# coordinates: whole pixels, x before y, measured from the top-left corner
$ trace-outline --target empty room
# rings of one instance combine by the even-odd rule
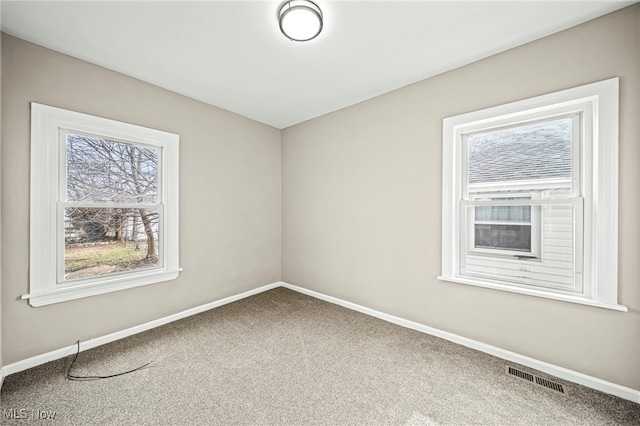
[[[640,3],[633,1],[18,1],[1,0],[0,189],[0,423],[82,425],[285,424],[294,425],[442,425],[485,424],[640,425]]]

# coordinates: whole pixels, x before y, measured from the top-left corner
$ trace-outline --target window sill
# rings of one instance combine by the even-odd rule
[[[37,307],[92,296],[116,291],[131,288],[143,286],[176,279],[182,269],[170,270],[155,270],[138,274],[134,276],[106,277],[103,281],[44,290],[28,294],[22,295],[20,299],[28,299],[31,306]]]
[[[437,276],[438,280],[499,290],[515,293],[550,299],[568,302],[603,308],[624,312],[628,311],[627,306],[588,299],[582,297],[555,293],[537,289],[530,288],[514,287],[467,277],[453,276]]]

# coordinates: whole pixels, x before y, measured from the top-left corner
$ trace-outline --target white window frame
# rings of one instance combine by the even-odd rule
[[[618,100],[619,78],[607,80],[443,119],[442,261],[442,272],[438,279],[458,283],[623,311],[627,311],[626,306],[618,304],[618,122]],[[463,137],[471,133],[538,121],[580,113],[582,138],[577,156],[574,152],[573,166],[581,172],[572,178],[572,197],[562,201],[573,206],[575,228],[584,230],[575,236],[574,248],[579,261],[574,274],[580,275],[581,286],[579,292],[566,292],[561,290],[530,286],[461,274],[461,251],[464,247],[462,240],[463,208],[473,202],[465,199],[465,172],[462,159],[464,151]],[[561,203],[559,199],[532,200],[531,205]]]
[[[175,134],[31,102],[30,260],[29,294],[22,295],[22,299],[28,299],[30,304],[35,307],[176,279],[179,274],[179,181],[179,136]],[[158,209],[161,218],[158,245],[159,267],[135,270],[124,273],[110,274],[60,283],[60,269],[64,255],[64,207],[66,203],[66,146],[63,136],[68,132],[93,135],[101,138],[157,148],[160,152],[158,165],[159,173]]]

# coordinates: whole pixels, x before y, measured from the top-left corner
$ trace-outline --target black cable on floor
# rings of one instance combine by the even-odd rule
[[[75,356],[72,362],[67,371],[66,376],[67,379],[77,381],[78,381],[105,379],[120,376],[140,370],[150,365],[154,361],[151,361],[141,366],[131,370],[124,372],[110,375],[102,376],[80,376],[72,375],[71,371],[79,355],[80,349],[80,340],[76,341],[77,347],[77,351]]]

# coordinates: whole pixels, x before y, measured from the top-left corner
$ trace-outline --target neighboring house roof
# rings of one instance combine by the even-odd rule
[[[570,178],[572,174],[572,148],[571,133],[572,123],[570,118],[542,123],[527,126],[506,129],[469,136],[468,141],[469,183],[483,183],[556,178]]]

